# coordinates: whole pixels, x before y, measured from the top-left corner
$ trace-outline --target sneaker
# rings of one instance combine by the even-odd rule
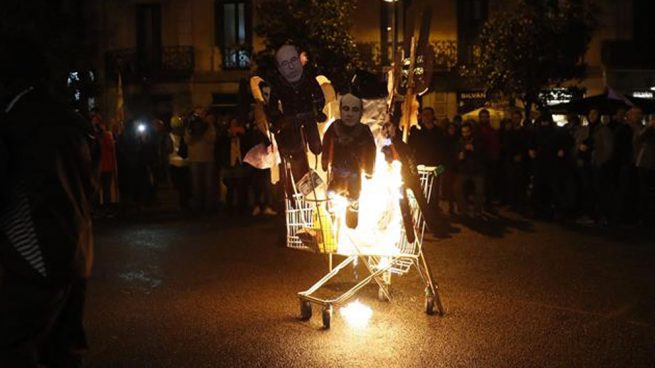
[[[272,216],[276,216],[277,214],[277,212],[270,207],[266,207],[263,212],[264,215]]]
[[[255,206],[255,207],[252,212],[252,216],[258,216],[261,212],[261,210],[259,206]]]

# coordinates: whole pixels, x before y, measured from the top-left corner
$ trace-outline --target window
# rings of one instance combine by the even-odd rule
[[[380,26],[381,46],[381,61],[383,65],[389,65],[393,58],[393,52],[392,48],[394,37],[394,14],[395,16],[395,35],[397,43],[397,47],[403,44],[402,38],[404,26],[403,24],[405,7],[402,0],[398,0],[391,2],[384,0],[380,0],[381,2]]]
[[[488,13],[488,0],[460,0],[457,2],[458,8],[458,59],[460,63],[469,64],[474,63],[481,50],[479,46],[479,34],[483,26],[487,19]]]
[[[216,0],[215,5],[216,14],[215,31],[216,44],[220,47],[223,57],[223,65],[224,69],[246,69],[250,68],[251,62],[252,27],[251,20],[251,1],[220,0]]]
[[[158,69],[161,65],[161,54],[162,50],[161,37],[161,8],[160,4],[154,3],[150,4],[140,4],[136,6],[137,38],[137,58],[140,71],[149,71]]]

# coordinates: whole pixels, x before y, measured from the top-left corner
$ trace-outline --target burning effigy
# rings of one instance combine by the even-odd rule
[[[281,159],[280,175],[285,189],[285,207],[288,247],[329,255],[329,272],[308,290],[299,293],[302,321],[311,318],[313,303],[321,306],[324,327],[329,329],[334,307],[342,305],[370,282],[378,284],[378,295],[381,300],[391,300],[390,283],[392,274],[405,275],[414,265],[425,284],[425,311],[430,314],[443,312],[436,285],[422,251],[423,234],[432,221],[427,202],[437,168],[417,167],[410,150],[402,140],[397,125],[391,123],[387,113],[387,100],[365,101],[352,94],[342,95],[335,110],[328,79],[322,77],[314,78],[304,74],[297,49],[287,45],[276,53],[279,75],[277,80],[269,84],[260,79],[251,80],[252,94],[266,95],[260,87],[270,88],[270,98],[256,98],[260,113],[255,115],[266,122],[258,125],[270,127],[266,132],[271,138],[271,149],[251,153],[251,161],[273,166]],[[318,298],[315,293],[347,266],[362,264],[369,273],[347,291],[331,299]],[[341,310],[347,315],[352,313],[370,316],[370,308],[357,303]],[[377,110],[367,115],[377,116],[374,123],[362,120],[366,114],[365,108]],[[339,264],[333,265],[333,256],[346,257]],[[318,164],[312,169],[309,164],[312,157]]]

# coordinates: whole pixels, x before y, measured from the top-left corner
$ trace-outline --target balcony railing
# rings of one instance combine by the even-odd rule
[[[186,80],[193,74],[194,68],[194,49],[190,46],[168,46],[161,48],[161,52],[154,54],[146,55],[143,53],[139,53],[137,49],[121,49],[109,51],[105,54],[105,58],[106,74],[108,78],[115,79],[119,71],[125,81],[134,81],[147,79],[157,81],[175,81]]]
[[[450,71],[457,64],[458,58],[458,48],[457,41],[451,40],[437,40],[430,43],[433,48],[435,55],[434,71]],[[369,67],[380,66],[382,57],[381,47],[380,43],[374,42],[367,43],[358,43],[357,47],[364,64]],[[391,53],[391,47],[387,52]]]

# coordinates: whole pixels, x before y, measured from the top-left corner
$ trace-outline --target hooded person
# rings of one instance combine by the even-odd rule
[[[340,100],[340,119],[336,120],[325,132],[323,144],[325,149],[322,159],[322,169],[329,172],[328,191],[343,195],[349,199],[350,204],[347,219],[347,225],[351,228],[356,228],[358,220],[357,210],[361,187],[361,173],[372,175],[375,161],[376,147],[374,138],[369,127],[361,122],[363,111],[363,103],[361,99],[351,94],[346,94]]]
[[[277,141],[281,155],[285,161],[290,164],[294,181],[300,181],[310,170],[305,149],[305,142],[309,147],[310,151],[317,156],[322,152],[321,141],[317,123],[325,121],[327,117],[322,113],[325,103],[325,98],[318,82],[304,70],[299,53],[293,45],[284,45],[278,49],[275,55],[278,73],[277,77],[272,79],[270,97],[267,107],[267,114]],[[285,182],[287,193],[290,193],[290,177]]]

